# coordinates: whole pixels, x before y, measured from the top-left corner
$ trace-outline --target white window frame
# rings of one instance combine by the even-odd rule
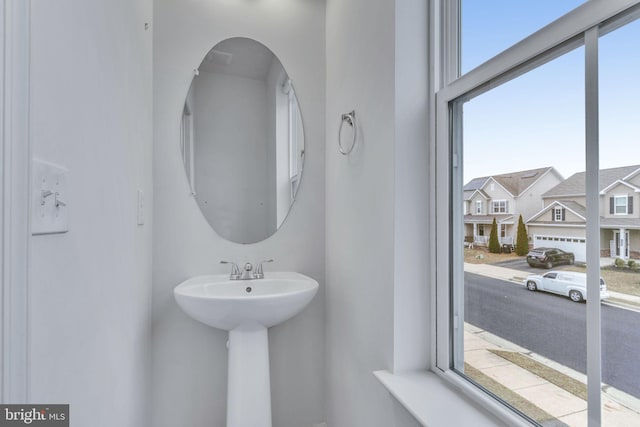
[[[432,151],[435,155],[431,165],[434,169],[430,190],[436,194],[431,203],[436,216],[430,231],[438,243],[437,250],[431,245],[432,256],[435,260],[435,300],[431,308],[435,312],[432,332],[436,338],[433,342],[431,369],[507,423],[513,425],[530,425],[525,419],[473,385],[465,378],[453,370],[454,361],[464,360],[459,346],[453,344],[462,334],[453,334],[453,330],[463,330],[464,308],[461,286],[452,286],[451,283],[462,283],[464,274],[461,259],[464,228],[452,224],[463,224],[460,211],[452,207],[462,202],[462,146],[458,142],[462,129],[460,120],[461,104],[454,101],[472,97],[512,79],[567,52],[580,45],[585,45],[585,112],[586,184],[587,192],[587,215],[586,234],[595,238],[587,239],[587,290],[596,295],[599,291],[599,196],[597,191],[599,176],[598,103],[598,41],[600,34],[624,24],[624,17],[605,27],[606,21],[638,6],[640,0],[591,0],[582,5],[459,78],[459,0],[440,0],[435,8],[433,43],[435,110],[435,121],[432,125]],[[586,308],[587,325],[588,427],[595,427],[601,424],[601,336],[600,304],[588,304]]]
[[[501,223],[499,224],[500,232],[500,238],[505,238],[507,237],[507,233],[506,228],[507,230],[507,225],[503,223]]]
[[[554,221],[559,222],[563,221],[562,218],[562,208],[557,207],[553,209]]]
[[[482,200],[476,200],[476,214],[481,214],[482,212]]]
[[[507,200],[505,199],[500,199],[496,200],[492,200],[492,213],[508,213],[507,210]]]
[[[30,358],[29,297],[30,233],[30,183],[31,143],[29,134],[30,81],[26,76],[30,76],[30,0],[0,0],[0,32],[5,36],[0,42],[0,102],[2,106],[0,110],[0,162],[3,172],[0,178],[0,199],[2,203],[0,210],[0,260],[0,309],[3,326],[2,343],[3,351],[0,357],[0,399],[7,403],[23,403],[29,401],[31,371],[29,362]]]
[[[628,195],[624,194],[626,195],[614,195],[614,215],[628,215]],[[624,212],[618,212],[618,207],[624,207]],[[624,200],[624,203],[619,205],[617,200]]]

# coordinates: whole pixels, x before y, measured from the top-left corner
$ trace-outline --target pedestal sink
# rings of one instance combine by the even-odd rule
[[[268,272],[263,279],[245,280],[230,280],[228,275],[199,276],[186,280],[174,288],[174,296],[179,306],[191,317],[212,327],[229,331],[227,414],[227,427],[271,427],[271,415],[268,340],[267,328],[285,321],[303,310],[316,294],[319,284],[314,280],[301,274],[292,272]]]

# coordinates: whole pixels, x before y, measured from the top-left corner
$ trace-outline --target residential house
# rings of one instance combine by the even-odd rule
[[[640,258],[640,193],[640,165],[600,170],[599,177],[600,200],[599,204],[600,222],[600,239],[601,257]],[[550,246],[574,252],[578,261],[586,261],[586,208],[585,171],[575,174],[542,195],[545,207],[527,220],[528,230],[534,246]]]
[[[489,237],[494,217],[499,227],[498,232],[501,244],[512,244],[515,240],[519,215],[523,215],[523,220],[537,212],[543,207],[541,195],[562,182],[564,178],[552,167],[541,168],[471,179],[463,188],[464,202],[465,241],[480,244],[487,244]]]

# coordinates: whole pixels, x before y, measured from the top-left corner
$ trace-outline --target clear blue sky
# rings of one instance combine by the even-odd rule
[[[584,116],[584,48],[581,47],[491,91],[476,97],[464,105],[464,182],[476,177],[547,166],[553,166],[566,177],[585,169]],[[599,47],[600,65],[600,160],[601,168],[640,164],[640,57],[638,45],[640,38],[640,21],[636,21],[601,38]],[[535,0],[519,1],[497,0],[462,0],[462,68],[464,73],[584,2],[575,0]]]

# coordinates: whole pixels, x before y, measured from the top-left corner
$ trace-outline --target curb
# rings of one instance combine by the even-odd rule
[[[476,326],[465,322],[465,329],[484,340],[499,347],[525,355],[538,362],[550,368],[576,380],[586,385],[587,381],[586,375],[572,369],[518,345],[484,330]],[[607,384],[603,383],[601,389],[603,394],[613,401],[625,407],[630,410],[640,414],[640,399],[617,389]]]

